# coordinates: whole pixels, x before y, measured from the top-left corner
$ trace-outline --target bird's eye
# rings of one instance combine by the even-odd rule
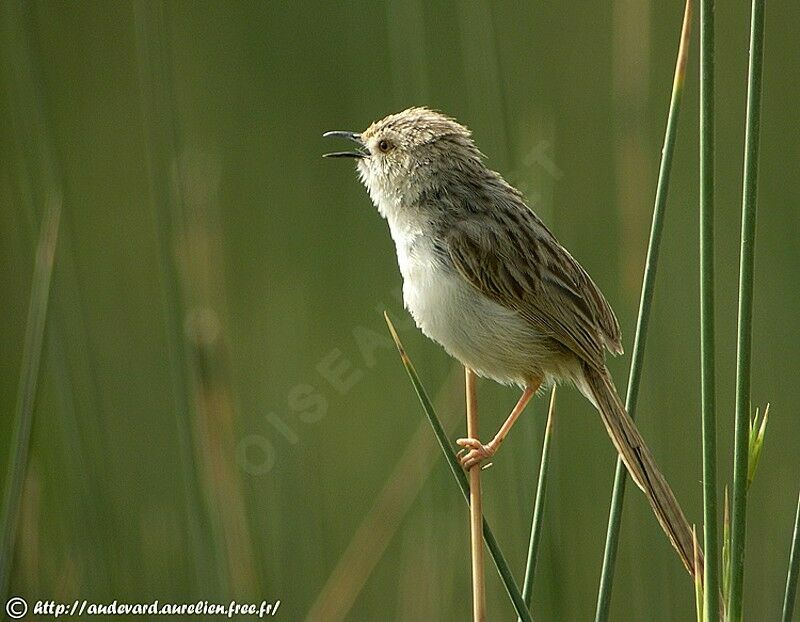
[[[378,148],[382,153],[386,153],[390,150],[392,146],[390,142],[385,139],[381,139],[378,144]]]

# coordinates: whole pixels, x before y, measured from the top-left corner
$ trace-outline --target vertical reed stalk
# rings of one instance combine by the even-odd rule
[[[761,107],[762,73],[765,0],[753,0],[752,4],[745,143],[739,285],[735,428],[734,453],[734,475],[732,509],[731,574],[730,619],[737,622],[742,618],[743,604],[744,564],[746,528],[746,492],[748,476],[749,416],[751,397],[751,363],[755,233],[756,229],[757,185]]]
[[[718,585],[716,463],[715,382],[714,265],[714,0],[701,0],[700,9],[700,231],[700,301],[701,375],[704,515],[703,528],[705,556],[704,597],[704,620],[708,622],[717,618],[719,606]]]
[[[532,600],[533,584],[538,556],[538,551],[541,538],[543,519],[544,502],[546,493],[547,477],[549,462],[549,451],[552,434],[556,392],[556,386],[554,385],[551,392],[548,414],[544,435],[539,473],[531,530],[522,595],[526,606],[530,610]],[[518,622],[522,621],[518,617]]]
[[[660,167],[641,295],[626,396],[626,409],[630,416],[634,417],[643,367],[646,338],[652,304],[659,252],[662,235],[671,167],[677,130],[677,122],[683,88],[688,51],[691,16],[691,0],[687,0],[684,14]],[[616,469],[596,612],[596,622],[603,622],[608,620],[620,526],[626,478],[626,472],[622,461],[618,458]]]
[[[486,622],[486,607],[484,573],[484,553],[482,533],[482,501],[480,481],[481,468],[478,464],[469,470],[470,490],[470,523],[473,597],[473,616],[474,622]],[[478,438],[478,410],[475,373],[470,368],[465,368],[465,381],[467,432],[468,438]]]

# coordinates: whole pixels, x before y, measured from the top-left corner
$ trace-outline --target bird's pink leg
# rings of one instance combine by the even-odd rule
[[[494,455],[516,421],[541,385],[541,381],[536,383],[528,385],[524,390],[516,405],[493,439],[485,445],[475,438],[460,438],[455,442],[460,446],[470,451],[459,457],[462,467],[467,470],[479,464],[484,460],[490,458]]]

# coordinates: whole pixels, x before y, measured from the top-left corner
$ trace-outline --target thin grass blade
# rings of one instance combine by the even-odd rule
[[[749,437],[748,464],[747,490],[752,485],[760,460],[764,442],[769,412],[769,403],[765,408],[763,416],[759,423],[759,412],[757,408],[751,426]]]
[[[407,372],[425,413],[432,427],[437,440],[453,475],[465,499],[469,504],[469,486],[467,477],[460,465],[452,448],[450,442],[436,413],[432,403],[405,349],[402,344],[391,320],[386,312],[383,313],[391,335],[398,349],[403,364]],[[483,534],[487,547],[519,618],[525,622],[532,622],[532,618],[526,607],[518,586],[514,579],[509,566],[485,517],[483,523]]]
[[[800,574],[800,495],[798,495],[798,501],[794,525],[789,564],[782,614],[781,622],[791,622],[795,603],[798,584],[798,577]]]
[[[552,389],[544,435],[539,472],[530,537],[522,595],[526,606],[530,610],[532,599],[534,577],[542,531],[544,507],[546,492],[550,447],[554,417],[556,394],[556,385]]]
[[[729,608],[730,596],[731,565],[730,552],[730,512],[728,488],[726,486],[724,496],[723,531],[722,554],[722,593],[723,603],[726,610]]]
[[[691,0],[687,0],[684,15],[661,160],[645,268],[626,397],[626,411],[634,418],[643,366],[646,338],[652,304],[660,245],[662,236],[670,174],[676,138],[678,116],[682,95],[689,44],[689,35],[691,19]],[[626,472],[622,461],[618,458],[616,467],[604,556],[596,609],[596,622],[608,621],[616,557],[618,545],[626,478]]]

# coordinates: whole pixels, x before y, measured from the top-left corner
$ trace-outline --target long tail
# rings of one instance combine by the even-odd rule
[[[634,481],[645,494],[661,526],[671,542],[689,573],[694,576],[697,571],[702,582],[704,562],[703,554],[698,545],[698,563],[695,569],[694,556],[694,540],[692,530],[673,492],[660,471],[633,421],[627,413],[607,370],[599,371],[585,364],[583,372],[586,383],[600,411],[604,423],[609,435]]]

